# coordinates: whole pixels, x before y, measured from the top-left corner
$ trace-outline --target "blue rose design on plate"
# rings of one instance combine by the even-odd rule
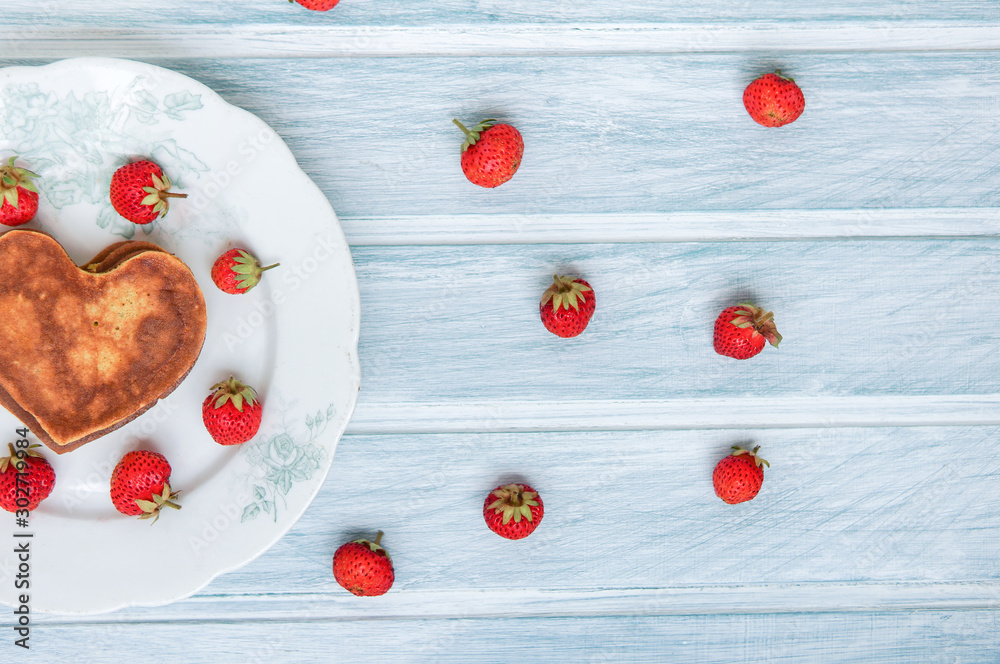
[[[257,518],[261,513],[271,515],[276,521],[278,508],[295,483],[309,480],[319,468],[326,453],[324,449],[312,442],[324,431],[337,411],[332,403],[325,411],[317,411],[315,416],[309,414],[305,415],[306,434],[303,442],[298,442],[291,432],[291,428],[286,424],[281,432],[266,437],[258,435],[255,441],[246,444],[246,462],[254,469],[249,479],[252,484],[252,501],[243,508],[241,522]]]

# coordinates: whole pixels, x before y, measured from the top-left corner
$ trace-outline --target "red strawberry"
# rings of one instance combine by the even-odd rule
[[[714,330],[714,347],[717,353],[737,359],[747,359],[760,353],[766,341],[777,348],[783,337],[777,332],[773,317],[773,312],[766,312],[749,303],[744,303],[723,310],[716,320]]]
[[[362,539],[347,543],[338,548],[333,557],[333,573],[338,584],[357,596],[376,596],[385,594],[391,587],[394,581],[394,572],[391,559],[387,551],[379,545],[383,532],[379,532],[374,542]]]
[[[203,401],[203,421],[209,433],[216,442],[223,445],[241,444],[251,439],[258,431],[262,417],[262,405],[254,389],[230,376],[228,380],[212,385],[213,392]]]
[[[179,492],[172,491],[169,483],[171,468],[165,457],[158,453],[146,450],[131,451],[124,455],[113,471],[110,482],[110,493],[113,504],[120,513],[131,516],[140,515],[140,519],[158,519],[160,508],[165,507],[180,509],[179,505],[173,502]]]
[[[462,147],[461,166],[464,173],[471,182],[483,187],[494,188],[506,182],[512,178],[521,163],[524,147],[522,136],[515,127],[505,124],[496,124],[494,119],[486,119],[470,131],[456,119],[452,121],[462,130],[466,137]]]
[[[762,465],[770,466],[767,461],[756,455],[760,447],[756,446],[753,451],[749,451],[739,446],[733,446],[733,453],[719,461],[713,472],[713,483],[716,494],[726,503],[735,504],[751,500],[757,495],[762,485],[764,476]]]
[[[22,457],[19,459],[12,443],[9,443],[10,456],[0,458],[0,507],[9,512],[16,512],[20,510],[33,511],[40,502],[50,495],[54,487],[55,473],[48,461],[34,449],[42,446],[36,444],[22,450]],[[18,505],[19,499],[22,504]]]
[[[331,9],[337,5],[340,0],[294,0],[295,2],[308,9],[316,11],[326,11]],[[289,0],[291,3],[293,0]]]
[[[221,255],[214,263],[211,272],[211,276],[215,284],[223,291],[230,294],[241,294],[248,291],[258,284],[262,273],[280,265],[276,263],[266,267],[262,267],[256,258],[243,249],[233,248]]]
[[[794,121],[803,113],[805,103],[803,93],[793,79],[781,76],[779,71],[760,76],[749,84],[744,91],[743,100],[746,109],[754,121],[768,127],[779,127]]]
[[[111,201],[116,211],[122,216],[133,223],[142,224],[149,223],[166,214],[169,208],[169,198],[186,198],[187,194],[170,193],[171,182],[158,165],[151,161],[143,160],[122,166],[113,174],[110,190]]]
[[[595,294],[587,281],[565,276],[554,275],[554,281],[544,293],[539,306],[541,320],[549,331],[561,337],[567,338],[576,336],[583,332],[594,313],[596,305]]]
[[[29,222],[37,213],[39,195],[37,189],[30,179],[38,176],[27,169],[15,167],[14,163],[17,157],[11,157],[7,165],[0,167],[0,224],[11,226],[16,226]]]
[[[485,499],[483,512],[487,525],[492,531],[505,538],[514,540],[526,537],[536,529],[542,519],[544,510],[541,498],[531,486],[524,484],[510,484],[496,487]]]

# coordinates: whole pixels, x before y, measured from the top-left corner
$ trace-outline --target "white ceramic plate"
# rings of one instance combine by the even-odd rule
[[[198,362],[182,385],[158,405],[122,429],[64,455],[46,454],[57,474],[56,489],[21,528],[12,514],[0,511],[0,601],[14,605],[20,593],[29,593],[31,611],[95,613],[132,605],[157,605],[191,595],[218,575],[249,562],[282,537],[299,518],[321,486],[355,404],[360,381],[358,358],[359,292],[349,250],[330,203],[298,166],[282,140],[258,118],[230,105],[205,86],[169,70],[124,60],[81,58],[43,66],[0,69],[0,159],[19,154],[18,163],[37,172],[41,201],[38,218],[26,226],[53,234],[78,265],[122,237],[153,241],[178,256],[191,268],[204,293],[208,311],[207,339]],[[172,464],[172,485],[181,491],[181,511],[169,510],[154,524],[118,514],[109,500],[109,474],[125,452],[141,447],[162,452]],[[151,157],[189,198],[174,201],[168,214],[150,226],[135,226],[118,217],[109,203],[109,180],[116,167],[136,157]],[[264,402],[263,423],[255,439],[234,449],[216,445],[203,427],[200,408],[212,384],[232,374],[257,388]],[[245,247],[266,262],[281,262],[252,292],[239,296],[225,295],[211,284],[210,269],[215,257],[233,246]],[[30,590],[14,588],[19,561],[12,552],[17,541],[30,541]],[[14,440],[19,421],[0,408],[0,445]],[[14,539],[14,533],[31,533],[33,538]]]

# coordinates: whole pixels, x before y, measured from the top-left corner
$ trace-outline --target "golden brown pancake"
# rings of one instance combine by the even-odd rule
[[[114,251],[119,248],[130,244],[130,240],[125,240],[114,243],[104,248],[91,260],[80,266],[84,269],[91,271],[95,271],[98,264]]]
[[[204,341],[207,320],[203,295],[188,267],[176,257],[156,247],[133,247],[120,243],[97,262],[108,268],[94,273],[75,266],[56,240],[38,231],[14,230],[0,235],[0,325],[0,403],[29,427],[48,447],[61,454],[125,425],[174,390],[193,367]]]
[[[159,246],[149,242],[141,241],[126,241],[113,244],[99,252],[96,256],[81,267],[89,272],[106,272],[113,268],[120,262],[131,255],[147,251],[165,251]]]

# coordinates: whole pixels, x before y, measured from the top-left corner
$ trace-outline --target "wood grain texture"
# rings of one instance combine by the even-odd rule
[[[845,615],[703,615],[660,617],[541,618],[432,621],[428,620],[339,622],[319,621],[261,623],[233,621],[215,624],[165,623],[47,626],[40,628],[37,650],[21,655],[18,661],[51,662],[68,651],[52,648],[58,644],[74,644],[73,652],[94,664],[119,664],[122,652],[139,661],[150,661],[163,655],[183,660],[228,664],[267,664],[281,660],[299,663],[344,664],[355,661],[432,663],[444,662],[569,661],[585,664],[696,662],[700,664],[732,664],[736,662],[816,662],[822,664],[924,662],[931,664],[994,662],[996,647],[997,614],[992,611],[873,612]],[[199,638],[193,642],[191,636],[196,628]]]
[[[978,54],[863,54],[774,57],[751,55],[690,55],[682,57],[321,59],[317,60],[156,61],[206,83],[229,101],[259,115],[284,138],[304,168],[328,196],[340,216],[365,218],[422,215],[502,214],[507,215],[660,213],[686,211],[822,209],[995,208],[1000,205],[1000,168],[997,164],[1000,73],[991,57]],[[511,182],[495,190],[482,190],[467,182],[459,169],[460,132],[449,122],[453,116],[473,121],[487,115],[515,123],[525,137],[525,162]],[[807,110],[796,123],[775,131],[750,121],[741,102],[743,88],[757,73],[778,67],[796,77],[805,91]],[[788,221],[816,228],[808,214],[801,222]]]
[[[344,618],[383,611],[399,616],[444,591],[464,591],[464,603],[454,598],[429,612],[451,616],[499,615],[507,604],[506,591],[579,591],[648,589],[648,594],[622,601],[632,614],[670,610],[653,602],[657,591],[728,584],[862,584],[858,588],[839,586],[843,608],[881,605],[885,592],[864,592],[886,582],[996,582],[1000,557],[1000,517],[993,502],[1000,460],[993,454],[998,427],[910,427],[898,428],[523,433],[345,436],[338,449],[336,462],[318,498],[288,535],[258,560],[213,582],[204,592],[210,596],[310,593],[323,614]],[[394,559],[399,606],[387,595],[384,610],[351,600],[332,578],[329,564],[339,543],[379,528]],[[541,493],[547,512],[533,536],[518,542],[505,541],[487,530],[481,515],[482,500],[492,487],[510,480],[527,481]],[[759,498],[739,506],[725,505],[714,494],[710,478],[715,463],[735,444],[759,444],[770,464]],[[585,610],[585,602],[550,603],[545,610],[566,615]],[[185,608],[148,609],[142,616],[181,618]],[[993,584],[976,592],[994,608],[1000,599]],[[773,610],[775,605],[749,598],[742,611]],[[817,605],[807,589],[800,590],[798,609]],[[714,611],[726,599],[706,594],[703,609]],[[697,597],[689,597],[687,610],[696,612]],[[829,610],[836,598],[818,606]]]
[[[610,3],[600,0],[580,0],[570,3],[553,0],[441,0],[433,2],[363,0],[344,0],[331,12],[312,12],[280,0],[246,0],[235,6],[225,3],[208,3],[197,0],[178,0],[154,9],[140,0],[118,0],[110,5],[78,0],[35,0],[30,13],[23,2],[14,3],[14,8],[24,4],[25,11],[13,11],[4,22],[14,28],[39,24],[39,31],[80,25],[95,30],[105,27],[159,27],[165,35],[179,26],[202,23],[230,28],[256,24],[326,27],[340,25],[427,25],[474,24],[565,23],[569,22],[614,23],[783,21],[789,23],[808,21],[852,21],[860,25],[885,26],[931,22],[940,27],[955,23],[992,24],[1000,17],[996,4],[987,0],[956,0],[946,3],[927,3],[914,0],[892,0],[875,4],[861,0],[832,0],[820,6],[769,0],[706,3],[695,0],[678,0],[667,3],[627,0]]]
[[[338,644],[339,655],[352,652],[344,642],[381,624],[383,648],[400,648],[407,661],[422,661],[410,640],[411,624],[427,633],[480,616],[492,631],[514,602],[539,625],[556,616],[574,616],[565,629],[594,620],[608,629],[611,642],[620,643],[630,624],[677,625],[648,633],[627,651],[667,654],[710,633],[713,616],[723,624],[771,626],[749,640],[745,631],[712,637],[722,662],[786,636],[781,625],[823,625],[832,630],[816,644],[806,637],[782,657],[820,647],[824,657],[852,652],[855,630],[871,629],[889,644],[880,661],[913,661],[886,620],[896,610],[906,633],[928,614],[958,626],[981,609],[995,620],[1000,594],[996,581],[999,519],[990,501],[1000,460],[988,460],[997,428],[937,428],[759,431],[645,432],[344,437],[328,482],[307,514],[278,545],[247,567],[217,579],[201,596],[163,608],[127,610],[104,618],[46,618],[40,632],[60,642],[88,627],[87,661],[101,661],[102,634],[139,653],[148,639],[172,652],[171,630],[184,626],[199,637],[198,661],[211,661],[217,647],[234,658],[249,652],[225,635],[256,626],[255,649],[274,635],[309,627],[323,636],[283,643],[295,662],[321,652],[315,644]],[[373,522],[384,528],[397,571],[397,584],[387,597],[360,603],[335,585],[328,564],[337,543],[365,532]],[[501,540],[486,529],[476,508],[485,486],[516,477],[530,479],[546,500],[546,519],[532,537],[519,543]],[[708,478],[715,462],[735,440],[760,442],[772,463],[759,499],[742,506],[726,506],[714,496]],[[946,635],[934,653],[953,652],[979,662],[969,644],[996,644],[987,624],[977,621],[968,633]],[[552,661],[579,661],[602,651],[588,640],[579,652],[552,644]],[[489,662],[486,633],[473,628],[465,656]],[[706,627],[691,633],[685,616],[697,616]],[[514,552],[522,564],[515,575],[506,561]],[[595,495],[615,508],[595,511]],[[450,620],[409,622],[419,617]]]
[[[1000,426],[1000,394],[983,395],[861,396],[771,397],[767,396],[663,399],[563,400],[518,401],[507,399],[488,401],[461,400],[438,402],[360,402],[347,431],[356,434],[518,432],[559,431],[601,431],[764,428],[944,426],[965,425]]]
[[[514,215],[821,208],[997,207],[1000,200],[1000,169],[997,164],[1000,73],[990,58],[971,54],[802,55],[777,61],[766,57],[710,55],[671,57],[341,60],[165,63],[210,85],[228,100],[260,115],[279,132],[343,217],[488,213]],[[464,179],[458,165],[459,138],[450,118],[477,119],[485,115],[513,122],[525,136],[525,161],[513,181],[495,190],[479,190]],[[758,72],[776,67],[786,70],[803,85],[808,109],[797,122],[776,132],[752,123],[742,105],[742,89]]]
[[[166,622],[230,623],[235,610],[243,621],[262,622],[326,621],[498,619],[511,617],[511,606],[517,606],[517,616],[527,618],[629,616],[737,615],[808,613],[868,613],[876,607],[882,611],[960,611],[996,609],[1000,606],[1000,584],[993,582],[948,582],[935,582],[762,584],[687,586],[667,588],[535,589],[458,589],[411,592],[397,591],[374,602],[360,602],[344,591],[328,592],[217,594],[203,593],[167,607],[125,609],[115,614],[114,621],[131,624]],[[64,616],[40,618],[45,626],[78,624],[107,625],[107,617]]]
[[[996,354],[992,320],[981,313],[998,307],[996,241],[928,241],[516,246],[356,248],[353,253],[361,282],[362,308],[367,319],[379,323],[362,328],[360,350],[363,374],[362,403],[457,400],[585,400],[867,395],[996,394],[1000,364]],[[786,337],[779,349],[768,348],[752,360],[741,362],[718,356],[711,347],[714,319],[723,308],[748,299],[774,312],[779,330]],[[586,331],[574,340],[563,340],[548,333],[538,319],[538,300],[555,272],[585,276],[595,289],[598,310]]]
[[[28,10],[20,0],[4,12],[0,67],[87,54],[134,56],[190,75],[272,125],[335,206],[351,242],[362,294],[362,389],[358,410],[322,491],[300,522],[270,551],[186,601],[94,617],[38,616],[32,649],[11,661],[152,661],[157,655],[184,662],[614,662],[993,662],[1000,647],[1000,520],[997,499],[1000,375],[996,350],[1000,118],[1000,6],[989,1],[835,0],[831,3],[559,0],[344,0],[334,11],[318,14],[280,0],[239,3],[39,0]],[[525,134],[526,158],[514,180],[496,191],[479,190],[458,171],[459,138],[449,120],[487,117],[509,120]],[[335,585],[329,563],[337,544],[381,528],[396,564],[397,585],[383,598],[360,602]],[[746,297],[774,310],[786,343],[744,364],[719,357],[711,349],[711,324],[720,308]],[[559,341],[537,320],[537,301],[552,271],[580,272],[598,289],[598,312],[582,338]],[[531,481],[545,499],[546,521],[530,539],[508,543],[485,530],[480,509],[485,491],[508,479]],[[807,111],[795,124],[774,132],[754,125],[740,103],[743,87],[759,72],[780,67],[805,90]],[[726,506],[712,494],[711,469],[731,444],[753,442],[771,463],[761,496],[744,506]]]
[[[970,208],[923,208],[808,209],[704,212],[700,211],[617,214],[529,214],[402,215],[387,217],[349,217],[340,219],[351,246],[462,245],[499,244],[546,244],[726,241],[753,239],[778,240],[824,239],[828,240],[949,237],[953,238],[996,237],[1000,232],[1000,209],[974,207]]]
[[[992,26],[960,23],[946,25],[887,22],[862,25],[849,21],[787,22],[770,20],[766,22],[698,23],[551,23],[423,25],[285,25],[274,23],[237,26],[223,30],[210,23],[185,23],[172,29],[170,41],[162,39],[163,26],[141,28],[134,26],[46,30],[38,24],[4,32],[0,45],[9,56],[23,58],[40,57],[57,58],[81,55],[143,58],[199,57],[204,58],[335,58],[440,56],[501,57],[535,55],[567,56],[676,54],[714,52],[783,54],[804,52],[991,51],[1000,47],[1000,36]]]

